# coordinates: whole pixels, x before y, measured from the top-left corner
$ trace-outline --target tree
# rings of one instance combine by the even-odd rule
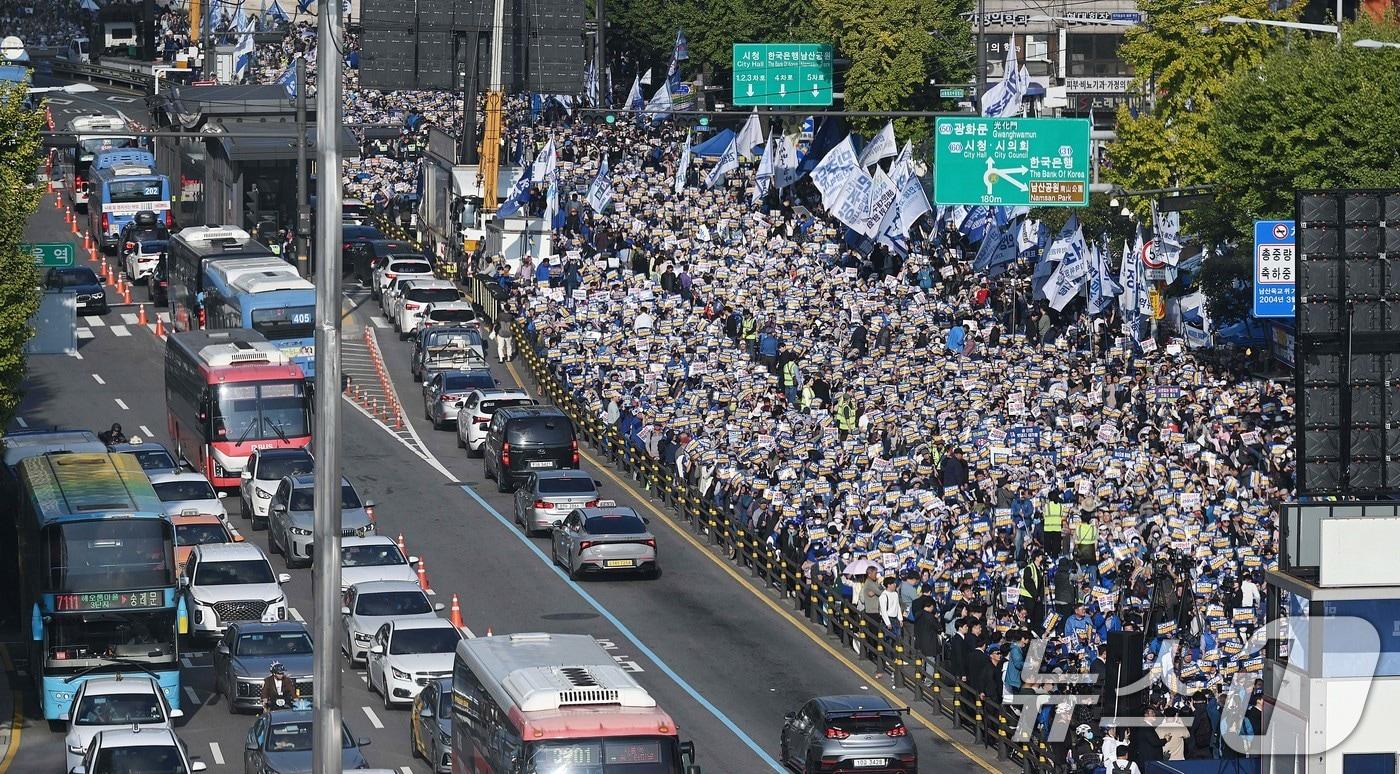
[[[1215,144],[1215,206],[1196,223],[1206,238],[1215,244],[1235,243],[1232,257],[1212,257],[1202,278],[1215,320],[1239,320],[1249,313],[1248,294],[1251,280],[1253,221],[1295,217],[1295,191],[1308,188],[1400,187],[1400,94],[1393,85],[1400,82],[1400,50],[1362,50],[1328,37],[1294,42],[1290,49],[1276,49],[1255,68],[1237,73],[1221,93],[1209,118],[1208,130]],[[1360,38],[1400,40],[1400,24],[1365,21],[1344,27],[1345,43]]]
[[[963,52],[971,46],[968,25],[958,15],[971,7],[970,0],[943,4],[926,0],[869,0],[857,4],[846,0],[813,0],[812,27],[820,39],[833,41],[837,56],[849,60],[841,85],[847,109],[873,111],[911,109],[916,105],[933,104],[930,80],[965,78],[969,66]],[[931,133],[931,121],[902,120],[896,123],[900,137],[919,142]],[[881,120],[855,122],[862,129],[873,132]]]
[[[1294,4],[1290,10],[1271,12],[1269,0],[1140,0],[1138,7],[1150,23],[1128,30],[1119,52],[1124,62],[1132,67],[1143,101],[1138,107],[1120,106],[1117,122],[1117,141],[1109,147],[1109,179],[1129,189],[1150,189],[1212,183],[1216,148],[1209,131],[1211,108],[1235,73],[1258,66],[1268,52],[1279,45],[1279,34],[1259,25],[1221,23],[1219,17],[1231,14],[1249,18],[1293,19],[1305,4]]]
[[[22,248],[25,225],[39,205],[43,190],[35,183],[35,172],[41,157],[41,132],[44,128],[43,113],[26,105],[28,83],[0,85],[0,422],[7,426],[18,406],[25,369],[24,345],[33,333],[28,322],[39,305],[38,273],[32,256]]]

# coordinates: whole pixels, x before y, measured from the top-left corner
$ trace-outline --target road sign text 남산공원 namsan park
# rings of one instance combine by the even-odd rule
[[[1090,123],[1087,119],[1063,118],[992,118],[970,117],[940,117],[935,122],[934,195],[937,205],[990,205],[1087,206],[1091,180]]]
[[[737,106],[793,105],[831,106],[833,100],[833,64],[832,47],[827,44],[803,43],[781,43],[777,44],[734,44],[732,67],[732,103]]]
[[[40,268],[62,268],[74,266],[74,254],[75,248],[72,243],[24,243],[22,246],[25,252],[30,253]]]

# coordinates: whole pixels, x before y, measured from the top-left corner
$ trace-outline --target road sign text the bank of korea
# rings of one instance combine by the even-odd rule
[[[935,125],[934,196],[937,205],[992,205],[1087,206],[1091,180],[1090,123],[1087,119],[1061,118],[988,118],[971,116],[938,118]]]
[[[733,44],[732,103],[739,106],[794,105],[830,106],[833,100],[832,70],[833,66],[832,47],[827,44],[799,43],[774,44]]]

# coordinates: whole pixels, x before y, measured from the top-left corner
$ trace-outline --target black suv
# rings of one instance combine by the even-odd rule
[[[550,406],[521,406],[500,409],[492,416],[483,449],[483,476],[497,481],[498,491],[505,492],[512,491],[533,471],[559,469],[577,469],[579,461],[578,445],[572,421],[560,409]]]

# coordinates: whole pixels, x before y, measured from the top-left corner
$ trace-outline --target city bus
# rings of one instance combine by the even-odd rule
[[[270,249],[253,239],[248,232],[234,225],[187,227],[174,234],[169,241],[167,252],[168,300],[172,325],[176,331],[187,331],[205,327],[204,301],[206,270],[210,261],[233,257],[252,258],[275,257]]]
[[[172,708],[181,706],[178,635],[184,615],[176,590],[173,525],[163,514],[162,505],[139,462],[128,454],[76,452],[29,457],[19,464],[20,498],[16,529],[21,607],[30,619],[30,672],[35,680],[44,719],[65,720],[82,680],[124,674],[153,676]]]
[[[240,328],[255,330],[263,335],[301,368],[309,383],[315,377],[314,336],[315,286],[297,273],[294,267],[279,258],[228,258],[208,261],[204,283],[205,289],[206,328],[210,330]]]
[[[167,176],[156,172],[156,158],[150,151],[139,149],[122,149],[98,152],[90,167],[88,186],[88,205],[89,233],[100,238],[99,245],[105,252],[118,253],[123,227],[142,211],[154,212],[168,229],[172,224],[170,184]]]
[[[256,449],[306,447],[310,441],[310,407],[302,370],[276,346],[255,330],[228,329],[216,331],[190,331],[167,336],[165,362],[165,388],[169,431],[177,455],[206,476],[215,487],[236,488],[249,455]]]
[[[88,202],[90,166],[99,152],[114,149],[133,149],[145,147],[137,136],[123,136],[117,133],[131,131],[131,126],[124,118],[96,114],[74,118],[70,122],[70,126],[75,135],[75,144],[71,158],[71,177],[66,181],[74,208],[84,212]]]
[[[675,723],[647,692],[590,635],[525,633],[465,639],[457,645],[453,674],[451,763],[453,773],[490,772],[517,774],[544,774],[557,771],[585,771],[591,774],[696,774],[693,743],[680,741]]]

